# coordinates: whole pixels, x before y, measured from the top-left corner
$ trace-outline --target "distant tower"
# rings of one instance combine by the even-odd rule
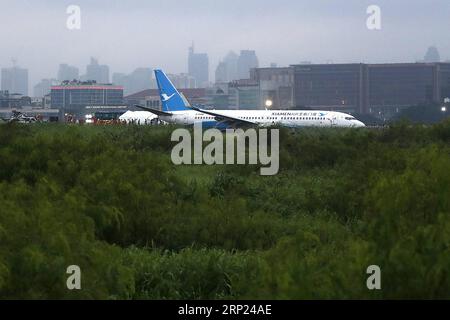
[[[104,84],[109,83],[109,67],[106,65],[100,65],[97,59],[91,57],[90,63],[86,68],[86,80],[94,80],[98,83],[102,83]]]
[[[191,46],[189,49],[189,55],[193,55],[195,51],[195,44],[193,40]]]
[[[10,68],[1,68],[1,90],[6,90],[10,93],[15,93],[24,95],[28,95],[28,70],[20,68],[17,64],[17,60],[13,58],[12,61],[13,66]]]
[[[57,80],[61,82],[67,80],[71,81],[72,80],[78,80],[79,78],[79,69],[75,67],[71,66],[67,64],[60,64],[57,77]]]
[[[227,74],[227,64],[224,62],[220,62],[217,67],[216,69],[215,76],[215,82],[217,83],[221,83],[228,82],[227,79],[228,79]]]
[[[239,79],[238,72],[238,61],[239,57],[235,52],[231,51],[225,56],[224,61],[227,66],[227,81],[230,82],[234,80],[238,80]]]
[[[192,45],[189,49],[188,62],[188,74],[195,79],[197,83],[197,87],[203,87],[208,85],[209,79],[209,56],[205,53],[195,53],[194,44],[193,42]]]
[[[436,63],[441,61],[440,56],[438,49],[434,46],[430,46],[432,47],[429,47],[426,54],[424,58],[424,61],[427,63]]]
[[[189,47],[188,52],[188,74],[192,76],[195,72],[194,60],[195,50],[194,45],[195,47],[194,41],[192,41],[192,45]]]
[[[254,50],[241,50],[240,55],[238,59],[237,66],[239,79],[246,79],[250,78],[250,70],[254,68],[258,68],[259,67],[259,63],[258,59]]]

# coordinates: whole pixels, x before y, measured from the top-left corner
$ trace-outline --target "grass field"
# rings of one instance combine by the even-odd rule
[[[280,173],[275,176],[260,176],[258,166],[174,166],[170,161],[172,127],[30,125],[0,125],[0,299],[22,298],[39,299],[219,299],[234,298],[243,299],[416,298],[450,298],[450,121],[426,127],[401,123],[382,130],[320,129],[291,130],[282,129],[280,133]],[[378,264],[382,273],[382,290],[367,290],[367,267]],[[79,265],[82,273],[82,290],[67,290],[68,265]]]

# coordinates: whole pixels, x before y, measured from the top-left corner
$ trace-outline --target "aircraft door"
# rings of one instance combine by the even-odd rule
[[[337,118],[336,116],[332,116],[331,121],[331,123],[332,127],[337,126],[338,122]]]

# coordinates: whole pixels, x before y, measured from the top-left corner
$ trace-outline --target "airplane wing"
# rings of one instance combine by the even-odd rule
[[[150,112],[158,116],[173,116],[171,115],[173,114],[162,111],[138,105],[135,105],[136,108],[139,108],[145,111]]]
[[[214,112],[212,111],[201,109],[197,107],[191,106],[190,108],[196,111],[213,116],[215,117],[216,121],[233,126],[240,125],[249,126],[253,126],[257,125],[257,123],[237,118],[229,116],[222,115]]]

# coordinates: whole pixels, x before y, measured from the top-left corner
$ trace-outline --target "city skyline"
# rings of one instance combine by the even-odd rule
[[[261,66],[269,66],[272,61],[284,66],[305,61],[320,63],[368,62],[372,63],[391,62],[414,62],[422,59],[427,46],[435,45],[439,49],[442,60],[450,59],[450,45],[445,31],[449,29],[450,4],[446,1],[438,0],[426,3],[417,0],[409,1],[400,0],[393,3],[386,0],[332,2],[321,0],[315,2],[282,0],[277,2],[248,0],[244,2],[192,0],[181,3],[173,0],[147,2],[135,0],[124,2],[116,1],[76,1],[81,9],[81,30],[68,30],[66,26],[67,15],[66,10],[72,1],[43,0],[38,2],[19,0],[2,7],[0,19],[5,26],[13,26],[12,36],[7,36],[3,41],[0,56],[0,67],[11,67],[11,58],[16,58],[20,66],[30,70],[30,87],[41,80],[55,77],[60,62],[76,66],[82,70],[91,55],[110,67],[111,71],[128,74],[138,67],[159,67],[173,74],[187,73],[186,50],[194,39],[198,52],[207,52],[210,60],[209,76],[212,80],[217,66],[230,49],[236,52],[248,49],[257,51]],[[373,3],[381,7],[382,30],[372,31],[366,27],[367,7]]]
[[[98,59],[90,57],[90,62],[83,66],[75,66],[65,63],[58,64],[58,69],[55,75],[40,79],[35,83],[31,83],[28,79],[28,92],[30,96],[37,96],[33,93],[47,87],[49,82],[61,82],[64,80],[96,81],[98,83],[110,83],[123,86],[125,90],[126,94],[132,94],[143,90],[156,88],[156,84],[153,75],[153,67],[136,67],[129,73],[116,72],[107,65],[100,65]],[[220,60],[214,72],[214,76],[210,80],[210,84],[225,82],[229,82],[240,79],[245,79],[238,70],[238,65],[235,66],[234,75],[228,77],[226,81],[222,81],[223,78],[217,72],[221,67],[225,67],[230,64],[230,56],[235,56],[236,64],[243,53],[255,53],[256,65],[244,66],[250,69],[254,67],[263,68],[284,68],[272,62],[269,66],[260,66],[258,63],[258,55],[252,50],[240,50],[241,55],[236,55],[231,49],[224,58]],[[431,46],[426,49],[423,58],[413,62],[424,62],[428,63],[439,62],[450,62],[440,58],[439,50],[435,46]],[[189,88],[208,87],[204,85],[200,87],[196,81],[188,85],[179,85],[190,81],[186,78],[190,75],[185,72],[169,74],[173,82],[184,88]],[[13,63],[11,67],[2,67],[2,70],[10,70],[15,68],[27,71],[27,79],[32,71],[19,65],[14,58]],[[308,61],[302,61],[298,63],[293,63],[288,66],[298,64],[315,64],[314,62]],[[85,73],[80,73],[79,70],[87,69]],[[150,77],[144,80],[144,74]],[[407,61],[401,61],[404,63],[411,63]],[[101,74],[106,70],[106,75]],[[189,59],[186,66],[189,67]],[[349,62],[353,64],[359,62]],[[323,64],[329,64],[329,61]],[[91,70],[94,65],[94,71]],[[226,72],[227,70],[221,70]]]
[[[111,70],[108,65],[100,65],[97,58],[90,57],[90,63],[80,67],[74,66],[64,63],[60,63],[56,75],[46,78],[40,79],[37,83],[32,83],[28,80],[28,91],[30,96],[36,96],[35,92],[40,91],[48,87],[50,82],[55,83],[67,80],[94,81],[105,84],[110,83],[123,86],[127,95],[148,89],[152,89],[156,87],[156,83],[152,72],[154,68],[150,67],[136,67],[133,71],[128,74]],[[238,71],[238,65],[235,66],[234,74],[225,81],[219,76],[219,80],[217,70],[230,64],[230,56],[235,56],[236,64],[243,53],[256,53],[251,50],[241,50],[241,55],[236,55],[231,49],[228,54],[220,61],[215,72],[213,79],[210,79],[210,84],[225,82],[229,82],[240,79],[246,79]],[[185,72],[174,74],[169,74],[172,81],[180,87],[189,88],[209,87],[207,85],[199,86],[196,81],[184,86],[183,84],[189,82],[189,74]],[[424,62],[428,63],[439,62],[448,62],[450,61],[441,59],[438,49],[431,45],[425,52],[424,57],[414,62]],[[17,60],[13,59],[13,67],[6,67],[1,70],[10,70],[16,68],[27,72],[28,79],[29,69],[23,68],[17,64]],[[258,66],[258,56],[255,54],[256,63],[256,67],[263,68],[284,68],[272,62],[269,66]],[[309,61],[303,61],[297,64],[306,64],[313,63]],[[86,73],[80,75],[79,70],[86,69]],[[148,75],[148,79],[144,79],[144,75]],[[255,66],[245,66],[252,69]],[[106,75],[101,74],[106,70]],[[95,68],[92,72],[93,65]]]
[[[28,94],[24,95],[36,96],[36,92],[41,92],[48,91],[51,83],[76,80],[85,81],[94,81],[105,84],[110,83],[123,86],[126,94],[132,94],[143,90],[155,88],[156,84],[152,70],[158,68],[148,67],[136,67],[131,73],[116,72],[107,65],[100,64],[98,59],[94,57],[90,57],[89,63],[84,66],[75,66],[65,63],[60,63],[56,74],[49,77],[41,79],[35,83],[30,83],[28,78],[29,68],[21,68],[16,59],[12,59],[13,67],[0,69],[6,71],[12,69],[18,69],[26,71],[26,81],[28,88]],[[179,86],[185,88],[205,88],[218,81],[217,75],[211,79],[209,77],[209,59],[207,53],[194,53],[194,44],[188,48],[188,54],[187,65],[188,73],[184,72],[175,74],[169,74],[170,79]],[[240,56],[236,55],[236,66],[235,74],[230,77],[227,81],[248,78],[250,74],[250,69],[259,66],[255,50],[240,50]],[[224,61],[228,63],[227,57],[235,53],[230,50]],[[79,73],[85,68],[85,73]]]

